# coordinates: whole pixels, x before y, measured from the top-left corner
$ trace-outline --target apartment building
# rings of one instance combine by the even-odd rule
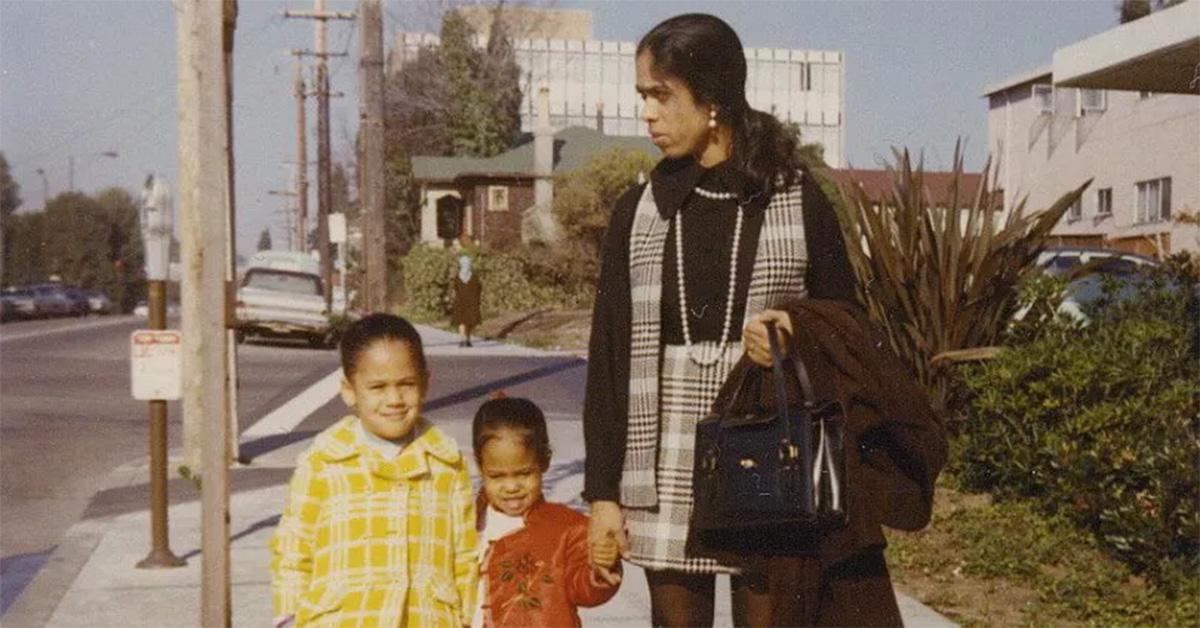
[[[989,149],[999,162],[997,183],[1004,188],[1006,210],[1024,197],[1028,209],[1044,209],[1067,192],[1092,179],[1092,184],[1051,233],[1060,243],[1107,247],[1158,256],[1181,250],[1200,251],[1200,232],[1193,218],[1200,212],[1200,82],[1200,2],[1187,2],[1115,28],[1057,51],[1052,64],[987,87]]]

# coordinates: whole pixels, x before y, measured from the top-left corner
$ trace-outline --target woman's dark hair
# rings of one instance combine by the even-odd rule
[[[736,33],[726,22],[712,15],[693,13],[673,17],[655,26],[638,42],[637,55],[648,52],[656,69],[685,83],[699,103],[716,106],[718,121],[726,124],[733,130],[733,148],[731,159],[747,178],[749,187],[743,194],[752,197],[772,194],[778,182],[788,187],[795,182],[796,173],[801,166],[796,156],[797,138],[786,131],[781,123],[772,115],[752,109],[747,102],[745,89],[747,70],[744,50]]]
[[[481,453],[485,444],[507,430],[511,430],[520,436],[525,446],[533,451],[543,471],[549,467],[552,451],[549,442],[546,420],[542,411],[537,405],[528,399],[512,397],[489,400],[480,406],[474,418],[472,434],[473,446],[477,463],[482,465]]]
[[[422,374],[426,374],[427,370],[422,341],[419,334],[412,324],[400,317],[389,314],[376,313],[367,316],[353,323],[342,336],[340,343],[341,360],[344,376],[348,379],[352,377],[356,369],[358,359],[362,352],[378,340],[393,340],[408,344]]]

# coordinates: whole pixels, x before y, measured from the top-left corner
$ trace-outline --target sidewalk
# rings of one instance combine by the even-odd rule
[[[125,464],[110,475],[104,489],[96,494],[83,517],[68,531],[45,566],[3,617],[5,628],[33,626],[127,627],[193,626],[198,623],[200,592],[200,517],[199,492],[189,481],[171,480],[169,524],[172,550],[188,562],[184,568],[142,571],[133,567],[149,550],[149,523],[145,460]],[[271,619],[268,542],[276,524],[296,455],[309,444],[305,440],[262,454],[251,465],[232,469],[230,490],[231,580],[234,626],[269,627]],[[545,479],[547,499],[581,505],[583,447],[578,421],[551,420],[550,435],[556,454]],[[626,579],[618,596],[602,607],[582,611],[587,626],[649,626],[649,599],[641,569],[627,565]],[[473,350],[459,349],[454,334],[422,327],[429,355],[524,356],[561,355],[482,341]],[[897,596],[907,626],[943,627],[955,624],[899,592]],[[469,443],[469,417],[430,416],[462,445]],[[717,625],[730,625],[727,579],[718,579]]]

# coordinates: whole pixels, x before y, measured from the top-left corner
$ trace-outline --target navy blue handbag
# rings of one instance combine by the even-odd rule
[[[751,365],[734,371],[742,374],[739,382],[727,382],[711,413],[697,425],[693,483],[694,501],[689,533],[689,552],[702,555],[711,552],[772,553],[813,540],[814,534],[846,524],[845,414],[837,401],[815,399],[807,371],[800,357],[782,356],[773,323],[767,323],[773,363],[771,371]],[[774,391],[766,390],[765,375],[770,372]]]

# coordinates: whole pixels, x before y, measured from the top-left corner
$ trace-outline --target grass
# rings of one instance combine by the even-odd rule
[[[944,475],[937,491],[933,521],[926,530],[915,533],[888,531],[888,558],[894,581],[905,591],[964,626],[1200,626],[1200,578],[1195,574],[1180,574],[1174,582],[1150,583],[1104,554],[1090,538],[1059,518],[1041,515],[1024,502],[993,502],[989,496],[963,493],[953,488],[953,479]]]

